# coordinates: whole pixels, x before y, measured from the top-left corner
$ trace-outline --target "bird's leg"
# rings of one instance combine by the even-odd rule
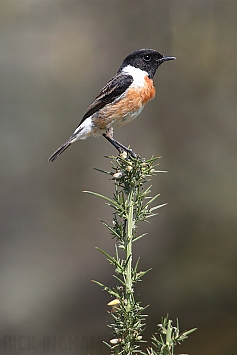
[[[138,156],[137,154],[133,152],[133,151],[122,144],[113,138],[113,130],[114,129],[110,128],[103,135],[120,153],[124,151],[125,151],[129,154],[135,158],[139,157]]]

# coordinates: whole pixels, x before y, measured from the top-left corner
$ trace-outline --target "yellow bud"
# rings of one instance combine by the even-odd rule
[[[121,338],[113,338],[115,339],[111,339],[110,342],[112,344],[119,344],[117,343],[121,342]]]
[[[114,173],[113,176],[114,178],[118,179],[122,177],[123,176],[123,172],[121,171]]]
[[[116,306],[120,304],[120,301],[117,299],[115,299],[111,301],[106,305],[111,306]]]
[[[128,158],[127,157],[127,152],[126,151],[122,151],[124,152],[120,153],[120,157],[124,159]]]

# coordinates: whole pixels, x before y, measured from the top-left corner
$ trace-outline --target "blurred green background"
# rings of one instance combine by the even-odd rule
[[[66,151],[58,160],[51,164],[47,160],[56,148],[65,141],[74,130],[88,106],[108,79],[114,75],[126,55],[139,48],[153,48],[166,55],[177,56],[176,61],[163,64],[155,77],[157,95],[137,119],[127,126],[115,131],[115,137],[126,145],[130,145],[141,156],[149,158],[153,155],[162,156],[160,168],[169,172],[153,178],[153,194],[161,193],[159,203],[169,202],[149,224],[141,225],[139,231],[148,231],[148,236],[135,244],[135,253],[142,256],[141,269],[153,268],[138,288],[143,305],[150,303],[148,325],[144,335],[148,340],[167,311],[173,319],[179,318],[181,329],[199,328],[176,352],[193,355],[208,354],[223,355],[237,353],[237,143],[236,139],[237,125],[237,40],[237,3],[233,1],[129,1],[4,0],[0,4],[0,51],[1,181],[0,298],[0,353],[5,354],[14,349],[14,335],[18,341],[15,353],[52,354],[53,348],[44,347],[42,338],[47,336],[60,342],[60,337],[65,335],[64,350],[57,344],[54,353],[81,354],[109,354],[109,350],[100,342],[111,338],[106,323],[110,318],[106,312],[109,296],[89,280],[95,279],[111,286],[114,282],[112,275],[113,269],[96,249],[95,245],[113,253],[114,242],[99,220],[111,221],[111,210],[99,199],[82,193],[82,190],[92,190],[111,196],[113,187],[107,178],[91,167],[110,169],[110,164],[103,155],[115,154],[114,148],[103,138],[79,141]],[[34,349],[27,342],[30,336],[35,336]],[[70,343],[75,337],[79,344]]]

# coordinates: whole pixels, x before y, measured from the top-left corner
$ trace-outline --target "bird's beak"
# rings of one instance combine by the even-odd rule
[[[164,61],[175,60],[176,58],[177,57],[168,56],[164,56],[164,57],[160,59],[160,63],[163,63]]]

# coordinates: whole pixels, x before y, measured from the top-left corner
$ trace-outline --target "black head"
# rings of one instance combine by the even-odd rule
[[[119,70],[119,72],[125,67],[129,65],[133,66],[142,70],[146,71],[151,79],[153,78],[156,72],[156,71],[161,64],[166,61],[176,59],[175,57],[169,57],[165,56],[158,52],[152,49],[141,49],[136,51],[135,51],[126,57],[123,62]]]

